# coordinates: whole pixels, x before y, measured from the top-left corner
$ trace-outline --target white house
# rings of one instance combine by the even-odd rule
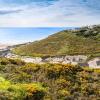
[[[100,68],[100,58],[95,58],[91,60],[88,62],[90,68]]]
[[[28,63],[42,63],[42,58],[36,57],[32,58],[28,57],[22,57],[21,60]]]
[[[4,56],[7,58],[18,58],[19,56],[12,53],[6,53],[8,54]]]
[[[50,57],[45,59],[45,61],[49,62],[50,63],[57,63],[68,64],[77,65],[77,64],[82,62],[86,62],[87,58],[87,56],[81,55],[76,55],[72,56],[68,55],[70,56],[67,55],[66,56],[62,56],[56,57],[57,56],[53,57]]]

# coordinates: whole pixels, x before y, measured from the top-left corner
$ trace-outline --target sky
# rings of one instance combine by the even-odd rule
[[[15,44],[33,41],[41,39],[46,37],[49,35],[62,30],[69,27],[79,27],[89,25],[100,24],[100,0],[0,0],[0,43],[9,44]]]
[[[97,24],[100,24],[100,0],[0,0],[0,27],[74,27]]]
[[[33,42],[34,41],[43,39],[49,36],[50,35],[63,30],[65,29],[69,29],[71,28],[66,28],[62,27],[64,28],[53,27],[49,28],[51,27],[47,28],[48,27],[44,28],[0,28],[0,44],[4,44],[11,45],[24,43],[29,42]]]

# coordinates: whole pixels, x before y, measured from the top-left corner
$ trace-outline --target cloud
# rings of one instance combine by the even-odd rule
[[[10,14],[14,13],[18,13],[22,10],[0,10],[0,15]]]
[[[24,2],[24,3],[19,1],[19,0],[15,4],[14,0],[10,0],[10,6],[7,5],[5,8],[5,3],[1,9],[10,9],[8,10],[2,10],[0,16],[0,26],[3,27],[9,27],[7,26],[14,27],[51,27],[55,26],[59,27],[76,26],[88,25],[95,24],[100,24],[100,0],[95,0],[95,3],[94,0],[42,0],[42,3],[41,0],[38,0],[38,2],[36,2],[33,0],[29,0],[31,2],[25,2],[26,0]],[[20,0],[22,1],[24,0]],[[15,10],[12,10],[13,9]]]

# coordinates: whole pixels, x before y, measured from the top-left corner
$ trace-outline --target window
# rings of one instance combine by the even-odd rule
[[[100,65],[100,61],[96,61],[98,67]]]

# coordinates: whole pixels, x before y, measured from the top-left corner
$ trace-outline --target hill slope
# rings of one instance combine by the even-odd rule
[[[100,27],[99,25],[97,26],[88,27],[84,27],[74,30],[65,30],[52,35],[42,40],[38,41],[25,45],[24,45],[17,47],[14,49],[13,50],[14,53],[22,55],[39,56],[47,56],[58,55],[73,54],[71,55],[76,54],[100,54]]]
[[[65,65],[66,64],[38,64],[26,63],[17,59],[16,60],[12,59],[0,58],[0,100],[100,100],[99,97],[100,99],[100,69],[91,69],[87,67],[74,66],[69,64]]]

